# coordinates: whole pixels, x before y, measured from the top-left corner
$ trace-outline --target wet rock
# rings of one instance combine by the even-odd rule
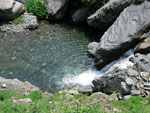
[[[23,4],[13,0],[1,0],[0,5],[0,20],[11,20],[15,19],[21,15],[22,14],[23,14],[25,8]]]
[[[121,91],[123,95],[127,95],[131,93],[131,89],[125,82],[121,82]]]
[[[136,53],[134,57],[133,56],[133,61],[137,67],[137,68],[141,70],[141,71],[150,72],[150,59],[149,61],[150,57],[150,54],[145,55],[137,53]]]
[[[131,5],[125,9],[124,10],[113,24],[104,34],[102,37],[100,42],[96,49],[96,53],[95,68],[96,66],[99,70],[100,69],[107,64],[116,59],[123,53],[129,49],[135,44],[137,44],[140,39],[139,37],[144,33],[148,31],[150,27],[150,7],[150,2],[146,1],[139,5]]]
[[[131,90],[131,95],[133,96],[137,96],[141,94],[140,90]]]
[[[25,25],[23,26],[27,29],[34,29],[38,28],[38,21],[36,17],[36,16],[33,15],[28,13],[24,13],[24,15],[22,17],[24,21]]]
[[[109,73],[99,78],[92,81],[93,85],[94,83],[93,91],[97,92],[95,91],[100,91],[108,94],[112,94],[113,92],[118,90],[118,88],[119,90],[121,86],[121,82],[124,82],[125,80],[126,73],[124,72],[116,72],[118,73],[110,74]]]
[[[133,80],[130,78],[126,78],[125,81],[128,86],[134,86],[135,85]]]
[[[95,56],[96,52],[96,47],[97,49],[98,43],[96,42],[91,42],[93,43],[89,43],[88,47],[88,51],[90,55]]]
[[[47,4],[48,14],[48,20],[50,20],[51,22],[51,20],[55,21],[63,17],[65,14],[68,4],[68,1],[70,0],[47,0]]]
[[[81,93],[87,95],[91,95],[93,91],[92,87],[90,86],[92,85],[88,85],[86,86],[80,86],[78,89],[79,93]]]
[[[82,8],[77,10],[72,16],[73,23],[79,23],[85,21],[89,15],[90,8],[86,7],[84,7]]]
[[[109,0],[109,2],[107,3],[101,8],[94,13],[94,14],[89,17],[88,17],[87,21],[89,26],[90,25],[92,27],[96,29],[100,29],[101,30],[106,29],[116,20],[118,16],[126,7],[130,5],[131,1],[132,0]]]
[[[130,68],[130,69],[127,70],[127,74],[130,76],[138,76],[140,74],[135,70]]]

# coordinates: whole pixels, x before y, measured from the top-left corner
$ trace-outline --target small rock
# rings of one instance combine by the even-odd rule
[[[86,85],[88,86],[82,86],[78,88],[79,93],[86,94],[87,95],[91,95],[93,91],[91,85]]]
[[[134,83],[132,79],[130,78],[126,78],[125,81],[127,85],[132,86],[134,85]]]
[[[3,85],[2,83],[2,88],[6,88],[7,87],[5,83]]]
[[[137,96],[141,94],[140,90],[131,90],[131,95],[133,96]]]
[[[140,74],[135,70],[130,68],[129,70],[128,68],[127,74],[130,76],[138,76]]]
[[[44,91],[43,95],[45,98],[49,98],[53,96],[53,94],[45,92]]]
[[[125,95],[130,94],[131,90],[131,89],[125,82],[121,82],[121,92]]]
[[[131,98],[131,95],[126,95],[125,97],[124,95],[124,100],[127,100]]]
[[[113,110],[115,113],[119,113],[122,112],[122,111],[116,108],[113,108]]]
[[[89,43],[88,48],[88,50],[89,54],[95,56],[96,52],[96,47],[97,49],[98,43],[96,42],[91,42],[93,43]]]
[[[33,101],[29,98],[25,98],[25,99],[13,100],[14,103],[17,103],[18,102],[22,104],[31,104],[32,102]]]

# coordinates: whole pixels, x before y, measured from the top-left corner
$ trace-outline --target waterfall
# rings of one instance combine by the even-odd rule
[[[78,75],[68,75],[64,77],[62,81],[64,82],[62,83],[69,84],[67,85],[71,84],[75,85],[76,84],[84,86],[87,85],[91,85],[93,80],[97,78],[98,77],[100,77],[109,72],[115,69],[115,68],[123,70],[123,69],[127,69],[128,67],[133,66],[133,63],[130,61],[128,60],[133,56],[133,52],[134,48],[131,49],[126,52],[121,56],[120,57],[120,58],[112,62],[104,67],[100,70],[92,69],[86,71]]]

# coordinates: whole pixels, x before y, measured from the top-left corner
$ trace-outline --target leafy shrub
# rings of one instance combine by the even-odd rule
[[[144,2],[144,0],[132,0],[133,3],[140,3]]]
[[[46,5],[40,0],[27,0],[26,11],[29,12],[33,13],[39,20],[42,19],[44,19],[46,16],[48,12],[47,9]]]
[[[16,24],[20,24],[24,23],[24,22],[23,18],[19,17],[17,19],[13,20],[13,23]]]

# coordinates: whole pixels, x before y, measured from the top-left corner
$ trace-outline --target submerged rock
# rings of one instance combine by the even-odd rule
[[[99,69],[119,57],[121,54],[129,49],[141,39],[139,37],[144,33],[148,31],[150,27],[150,6],[150,2],[146,1],[145,2],[139,5],[131,5],[123,11],[111,27],[106,31],[102,37],[100,42],[96,49],[96,54],[95,67],[99,68]]]
[[[86,7],[82,7],[84,8],[79,9],[72,15],[72,19],[74,23],[79,23],[85,21],[89,15],[90,8]]]
[[[23,4],[13,0],[1,0],[0,3],[0,20],[11,20],[15,19],[21,15],[24,11],[25,8]]]
[[[68,1],[70,0],[47,0],[47,4],[48,14],[48,20],[50,20],[51,22],[51,20],[55,21],[63,17],[65,14],[68,4]]]
[[[98,10],[92,15],[89,17],[88,17],[87,21],[88,25],[89,25],[94,28],[97,29],[104,30],[102,29],[107,29],[117,18],[120,13],[128,6],[129,6],[132,0],[108,0],[110,1],[103,6],[103,7]]]

